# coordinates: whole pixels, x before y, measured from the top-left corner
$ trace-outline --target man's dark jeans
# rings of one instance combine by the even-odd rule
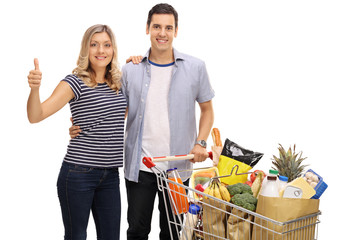
[[[127,240],[146,240],[151,230],[151,221],[156,193],[159,197],[159,201],[158,208],[160,212],[160,240],[170,240],[169,222],[167,216],[164,201],[163,193],[158,190],[156,177],[154,173],[140,171],[138,183],[126,180],[126,184],[128,204],[128,212],[127,216],[129,225],[127,232]],[[173,240],[178,239],[178,233],[174,224],[172,224],[172,230]],[[171,206],[168,199],[166,199],[167,208],[169,212],[170,220],[173,222]],[[190,180],[188,180],[183,183],[188,186]],[[164,196],[168,196],[166,192]],[[165,188],[164,191],[167,191]]]

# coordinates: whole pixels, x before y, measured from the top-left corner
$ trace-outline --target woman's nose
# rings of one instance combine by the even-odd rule
[[[102,53],[104,52],[104,48],[101,44],[98,48],[98,50],[101,54]]]

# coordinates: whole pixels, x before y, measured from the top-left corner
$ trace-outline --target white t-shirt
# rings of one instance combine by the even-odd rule
[[[144,119],[144,123],[142,143],[142,155],[141,159],[144,157],[153,157],[170,156],[170,129],[169,122],[168,99],[169,89],[173,68],[173,64],[162,65],[151,63],[151,79],[146,101]],[[162,170],[166,171],[168,168],[168,162],[159,162],[155,165]],[[140,165],[140,170],[149,172],[153,172],[142,163]]]

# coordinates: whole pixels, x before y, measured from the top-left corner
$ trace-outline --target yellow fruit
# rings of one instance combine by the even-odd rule
[[[208,194],[208,196],[211,188],[211,186],[208,186],[204,191],[203,193],[206,194]],[[204,195],[204,198],[207,199],[207,196]]]
[[[214,188],[212,184],[210,187],[210,189],[208,195],[213,196],[214,196]]]
[[[220,188],[220,193],[222,197],[222,199],[229,202],[231,198],[230,194],[225,186],[221,185],[220,184],[219,190]]]
[[[253,191],[253,195],[256,199],[258,197],[261,187],[263,178],[263,174],[260,170],[257,174],[257,175],[251,187],[252,193]]]
[[[213,185],[214,185],[214,197],[221,199],[222,199],[221,193],[220,192],[219,185],[216,181]]]

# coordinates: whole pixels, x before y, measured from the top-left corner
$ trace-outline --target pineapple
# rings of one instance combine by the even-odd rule
[[[278,170],[279,171],[279,175],[282,175],[288,177],[288,181],[290,182],[295,179],[299,177],[300,177],[304,170],[307,165],[301,165],[302,163],[306,158],[302,158],[302,152],[296,153],[295,152],[295,143],[292,151],[291,146],[290,146],[287,152],[285,150],[281,144],[280,143],[278,148],[279,152],[279,157],[273,156],[272,162],[275,167],[273,167],[274,170]]]

